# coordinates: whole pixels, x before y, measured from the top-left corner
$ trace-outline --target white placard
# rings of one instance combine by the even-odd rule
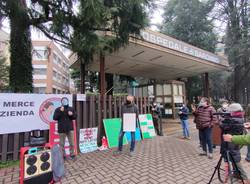
[[[91,152],[97,150],[97,134],[98,128],[96,127],[94,128],[80,129],[79,134],[79,146],[81,153],[86,153]]]
[[[84,94],[77,94],[77,101],[86,101],[86,95]]]
[[[61,100],[63,96],[69,99],[69,105],[72,106],[72,95],[61,94],[57,95],[53,94],[20,94],[6,93],[2,93],[0,96],[0,134],[16,133],[21,132],[25,132],[35,130],[44,130],[49,129],[49,123],[53,121],[53,117],[55,109],[61,106]]]
[[[136,128],[136,114],[134,113],[124,113],[123,116],[123,131],[128,132],[135,132]]]

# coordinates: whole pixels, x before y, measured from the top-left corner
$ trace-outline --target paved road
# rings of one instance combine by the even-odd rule
[[[196,131],[192,126],[192,140],[182,140],[178,137],[181,135],[181,131],[177,131],[168,136],[159,137],[149,140],[144,140],[136,144],[136,151],[134,157],[129,157],[126,150],[129,148],[126,146],[122,155],[115,157],[112,154],[113,150],[100,151],[87,154],[82,154],[78,156],[77,161],[67,161],[66,166],[67,171],[62,183],[77,183],[86,184],[90,183],[99,184],[122,184],[126,183],[133,184],[137,183],[144,184],[149,183],[155,184],[159,183],[166,184],[204,184],[208,182],[210,177],[219,158],[219,148],[215,149],[214,159],[210,160],[206,157],[202,157],[198,155],[199,148],[198,148]],[[18,167],[13,168],[3,169],[0,172],[0,183],[17,183],[18,179]],[[248,172],[250,173],[250,164],[242,160],[242,162]],[[220,183],[215,177],[214,184]]]

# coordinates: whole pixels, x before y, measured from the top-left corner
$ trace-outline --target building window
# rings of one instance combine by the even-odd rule
[[[54,64],[58,64],[58,57],[54,52],[53,54],[53,62]]]
[[[36,75],[46,75],[47,73],[47,69],[45,68],[34,68],[33,70],[33,74]]]
[[[44,94],[46,92],[46,88],[44,87],[35,87],[34,89],[34,93]]]
[[[36,47],[33,49],[32,56],[34,60],[47,60],[48,58],[48,49],[46,47],[42,48],[43,47],[39,48],[41,47],[37,48]]]
[[[53,94],[57,94],[57,89],[53,88]]]

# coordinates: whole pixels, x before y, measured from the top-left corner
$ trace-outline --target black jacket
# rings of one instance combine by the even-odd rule
[[[73,130],[73,124],[72,120],[75,120],[76,118],[76,114],[73,108],[71,107],[65,107],[63,112],[59,109],[62,107],[58,107],[55,111],[54,113],[53,120],[58,121],[58,133],[66,133],[72,130]],[[74,114],[71,116],[69,116],[68,113],[70,111]]]
[[[225,142],[223,139],[223,134],[227,134],[228,133],[234,135],[240,135],[243,133],[244,125],[244,119],[242,118],[231,118],[229,123],[227,123],[227,120],[223,120],[221,125],[220,126],[222,130],[221,140],[222,140],[220,153],[222,154],[222,155],[226,162],[227,161],[226,154],[226,150],[230,151],[231,154],[236,162],[240,162],[241,159],[240,146],[235,144],[231,142]]]
[[[122,120],[122,124],[121,128],[123,129],[123,114],[126,113],[136,113],[136,118],[138,121],[138,109],[137,105],[133,104],[135,103],[129,104],[125,103],[122,107],[121,110]],[[136,122],[136,127],[138,127],[138,126]]]

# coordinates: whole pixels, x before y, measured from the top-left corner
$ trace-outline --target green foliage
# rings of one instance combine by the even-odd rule
[[[103,53],[105,51],[112,52],[127,44],[128,44],[130,34],[131,35],[139,35],[141,29],[145,27],[146,21],[146,13],[145,9],[149,2],[150,1],[144,0],[130,0],[126,1],[120,0],[108,0],[104,1],[88,0],[82,0],[79,7],[79,12],[77,24],[72,25],[74,29],[74,33],[70,41],[70,45],[73,51],[77,53],[79,57],[84,59],[85,63],[87,63],[93,59],[93,54]],[[106,34],[108,32],[114,35],[112,36],[107,36]]]
[[[1,90],[5,89],[8,85],[9,81],[9,67],[6,63],[6,59],[0,56],[0,90]]]
[[[10,69],[10,86],[13,92],[32,92],[33,88],[32,87],[33,78],[32,80],[32,65],[31,60],[32,62],[31,49],[31,43],[30,32],[28,24],[28,15],[25,8],[25,4],[18,0],[11,0],[6,2],[9,7],[9,15],[11,32],[10,35],[10,51],[11,55],[10,58],[11,62]]]
[[[197,0],[169,0],[164,8],[164,12],[163,19],[164,17],[164,22],[160,29],[162,33],[166,34],[175,38],[181,40],[190,44],[209,51],[214,52],[215,48],[216,40],[216,36],[213,30],[213,26],[212,21],[208,20],[208,15],[211,11],[213,9],[214,5],[213,1],[209,1],[205,2]],[[187,94],[187,98],[191,101],[193,97],[202,95],[202,80],[200,76],[193,76],[195,77],[188,78],[188,82],[186,84]]]
[[[161,32],[180,40],[181,40],[190,44],[209,51],[214,52],[216,41],[216,36],[213,30],[213,26],[212,21],[208,20],[208,15],[211,11],[215,4],[209,1],[207,3],[197,0],[169,0],[164,9],[164,13],[163,17],[164,19],[164,23],[161,28]]]
[[[23,0],[10,0],[6,1],[2,0],[0,4],[1,13],[8,17],[10,21],[11,34],[10,35],[10,54],[11,52],[10,59],[11,63],[10,68],[10,75],[9,73],[10,81],[10,87],[13,92],[32,92],[33,88],[32,87],[32,65],[31,60],[32,62],[31,51],[31,42],[29,26],[29,18],[26,9],[26,2]]]
[[[250,2],[246,0],[227,0],[225,1],[217,1],[218,5],[222,7],[220,12],[225,18],[227,25],[225,40],[226,48],[225,50],[228,57],[229,62],[233,70],[231,77],[230,77],[232,85],[232,95],[235,101],[242,103],[247,103],[245,96],[245,90],[247,90],[247,96],[250,97],[250,87],[249,83],[250,75],[250,54],[249,50],[250,42],[250,36],[249,32],[250,28],[249,10]]]

